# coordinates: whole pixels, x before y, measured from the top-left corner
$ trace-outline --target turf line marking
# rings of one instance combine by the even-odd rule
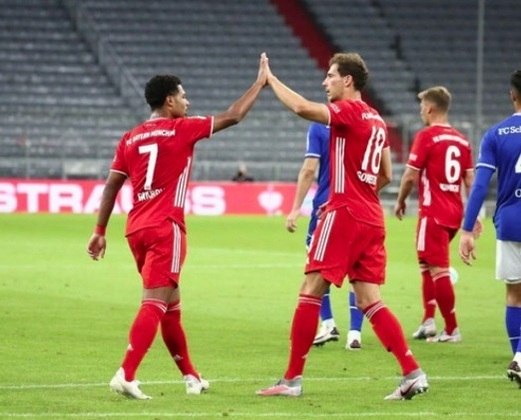
[[[53,384],[36,384],[14,385],[0,384],[0,390],[18,390],[41,389],[79,388],[86,388],[108,386],[108,381],[100,383],[75,383]],[[480,376],[452,376],[448,377],[434,376],[428,376],[428,380],[441,381],[472,381],[479,380],[483,381],[505,379],[505,376],[497,375],[482,375]],[[305,379],[306,382],[346,382],[369,381],[375,380],[375,377],[338,377],[322,378],[310,377]],[[206,378],[212,383],[251,383],[276,381],[276,378],[261,379],[257,378],[232,378],[212,379]],[[144,385],[185,384],[179,380],[163,380],[161,381],[140,381]],[[400,379],[399,377],[383,377],[377,379],[382,380],[396,381]]]
[[[160,412],[145,412],[101,413],[90,412],[78,413],[18,413],[0,412],[0,417],[5,418],[55,417],[56,418],[100,418],[121,417],[125,418],[132,417],[155,417],[186,418],[209,417],[213,418],[230,417],[271,418],[269,417],[292,418],[344,418],[348,417],[352,418],[375,417],[379,418],[384,417],[396,417],[400,418],[409,417],[422,417],[426,416],[430,417],[440,415],[450,417],[458,417],[469,418],[477,416],[482,417],[492,417],[496,418],[517,417],[521,414],[520,412],[494,412],[488,413],[476,412],[451,412],[448,416],[447,413],[427,412],[375,412],[371,413],[365,412],[358,412],[326,413],[322,414],[316,413],[291,413],[279,412],[261,413],[226,411],[219,412],[206,412],[196,413],[190,412],[182,413]]]

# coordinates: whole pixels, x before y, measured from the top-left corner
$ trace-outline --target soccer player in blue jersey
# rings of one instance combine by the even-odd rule
[[[485,199],[492,175],[497,170],[497,194],[494,221],[496,232],[496,279],[505,281],[506,289],[506,305],[505,318],[506,328],[514,356],[507,369],[507,376],[521,387],[521,224],[519,220],[521,213],[521,69],[511,74],[510,85],[510,96],[515,113],[487,131],[481,142],[475,179],[467,205],[459,246],[459,255],[468,266],[475,257],[475,244],[472,229]]]
[[[313,122],[309,127],[307,135],[307,142],[305,158],[298,176],[297,188],[292,209],[286,218],[286,227],[289,232],[295,232],[297,226],[296,222],[301,213],[301,207],[308,192],[314,181],[318,168],[317,187],[312,204],[312,211],[306,238],[306,245],[308,249],[317,224],[319,208],[327,201],[329,194],[329,126]],[[313,342],[317,346],[322,345],[330,341],[338,341],[340,335],[334,319],[328,290],[322,297],[320,313],[322,324]],[[350,290],[348,300],[350,311],[350,327],[345,348],[349,350],[357,350],[361,348],[361,330],[363,319],[363,314],[356,306],[354,293]]]

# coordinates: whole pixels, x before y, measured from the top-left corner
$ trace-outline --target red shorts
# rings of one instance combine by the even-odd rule
[[[417,229],[416,244],[418,260],[429,265],[445,268],[450,267],[450,243],[457,233],[458,229],[440,225],[431,217],[423,217],[418,220]]]
[[[383,284],[385,280],[386,255],[385,246],[385,228],[363,223],[354,218],[346,208],[340,208],[326,212],[320,220],[311,242],[305,269],[305,273],[319,271],[324,278],[338,287],[342,286],[345,276],[349,277],[350,281],[359,281],[377,284]]]
[[[127,240],[137,265],[137,268],[142,277],[144,288],[148,289],[176,285],[179,281],[181,268],[186,255],[186,235],[177,224],[171,221],[165,221],[161,226],[150,228],[141,229],[127,236]]]

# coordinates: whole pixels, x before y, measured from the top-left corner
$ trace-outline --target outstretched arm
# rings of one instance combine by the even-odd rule
[[[87,252],[94,261],[104,257],[106,247],[105,230],[108,224],[115,202],[117,196],[127,177],[123,174],[117,172],[111,171],[106,182],[102,197],[95,230],[88,242],[87,247]]]
[[[295,232],[297,228],[296,222],[300,214],[300,210],[304,200],[310,188],[314,181],[316,170],[319,165],[319,159],[314,157],[306,157],[299,172],[295,196],[292,208],[286,219],[286,227],[289,232]]]
[[[329,112],[327,106],[324,104],[310,101],[291,89],[279,80],[271,71],[268,59],[265,53],[260,56],[265,58],[265,62],[261,60],[261,66],[264,66],[267,76],[267,83],[271,86],[274,93],[281,103],[283,103],[289,110],[305,119],[318,122],[327,125],[329,124]]]
[[[405,213],[406,207],[406,199],[410,194],[414,186],[418,181],[419,175],[419,171],[410,167],[406,167],[401,179],[400,187],[396,204],[395,205],[394,213],[399,220],[403,220],[402,219]]]
[[[238,123],[243,120],[252,107],[259,95],[262,89],[267,84],[266,71],[265,67],[262,62],[268,59],[265,57],[260,57],[259,68],[257,79],[243,95],[233,103],[230,106],[225,112],[218,114],[214,117],[213,133],[215,133]]]

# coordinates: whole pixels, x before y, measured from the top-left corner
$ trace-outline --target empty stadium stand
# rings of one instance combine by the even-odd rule
[[[0,145],[0,176],[50,177],[58,178],[63,176],[63,162],[68,159],[80,159],[91,157],[106,156],[102,146],[109,143],[112,155],[115,133],[120,134],[122,129],[137,120],[135,115],[131,112],[97,63],[97,59],[81,40],[59,1],[28,0],[21,2],[14,0],[0,0]],[[93,171],[87,171],[86,176],[100,176]],[[111,114],[110,109],[117,109],[116,113]]]
[[[171,2],[151,0],[0,0],[0,177],[105,177],[115,145],[123,131],[148,115],[142,95],[144,84],[155,73],[172,72],[180,76],[190,99],[192,114],[212,114],[223,110],[246,89],[256,75],[258,55],[262,51],[268,51],[272,68],[281,79],[310,99],[324,101],[321,85],[324,71],[308,53],[302,39],[295,35],[273,0],[244,1],[178,0]],[[476,62],[477,0],[427,2],[407,0],[294,0],[292,6],[307,8],[316,27],[330,43],[324,50],[357,50],[366,58],[371,71],[370,87],[381,110],[403,136],[403,149],[407,150],[413,132],[419,128],[417,91],[433,84],[446,84],[454,93],[453,121],[469,136],[477,140],[474,122],[476,107]],[[212,140],[198,145],[193,175],[194,179],[230,179],[240,161],[245,161],[257,180],[295,180],[305,147],[307,123],[283,109],[270,91],[266,90],[246,120],[239,125],[216,135]],[[488,124],[509,113],[507,77],[517,64],[514,52],[520,36],[514,29],[521,16],[514,0],[486,2],[484,89],[483,94],[484,123]],[[395,155],[396,160],[403,160],[406,154]]]

